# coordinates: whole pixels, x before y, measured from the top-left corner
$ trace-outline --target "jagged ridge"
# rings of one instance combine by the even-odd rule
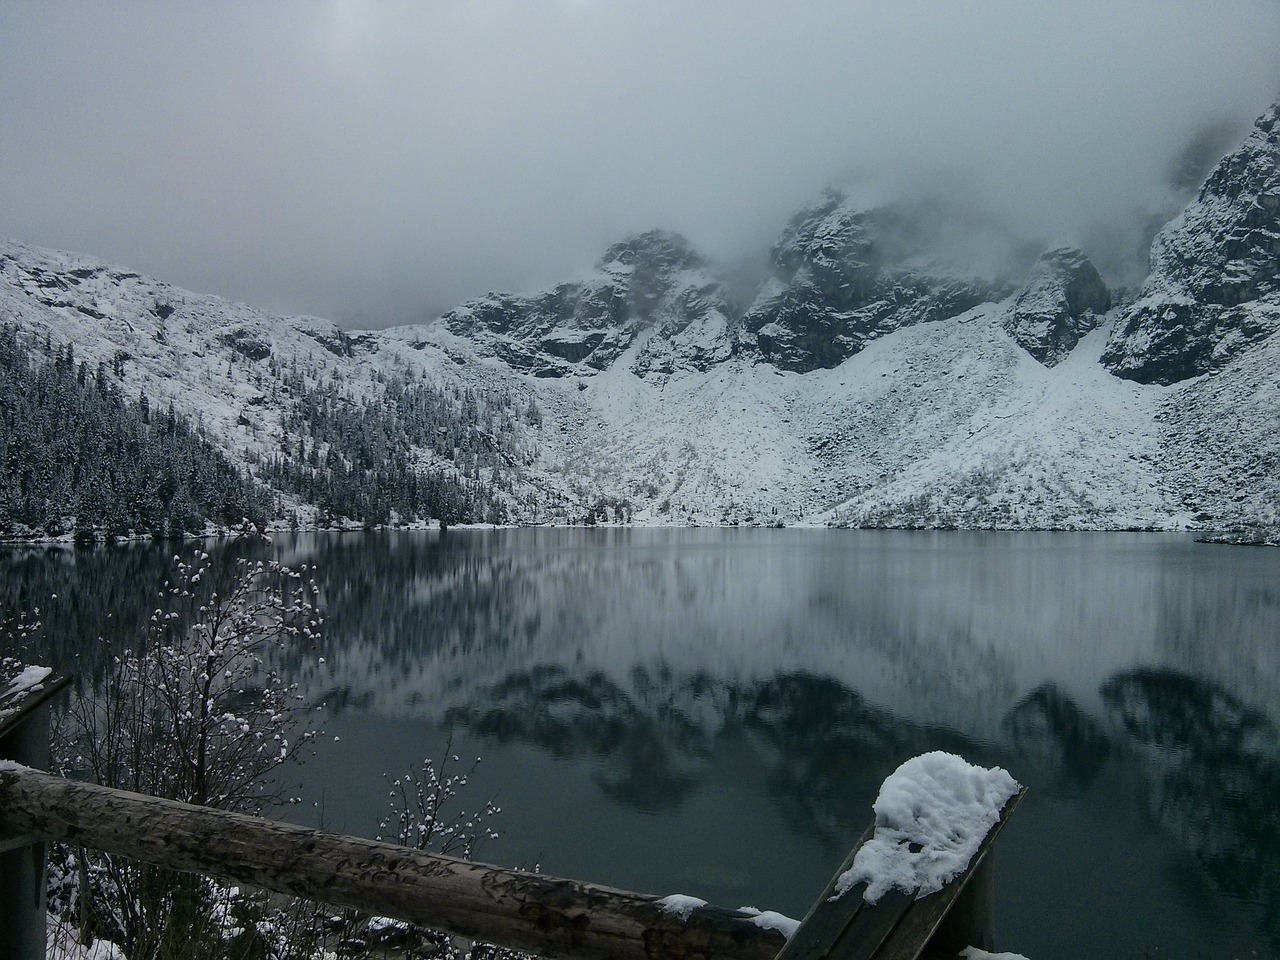
[[[656,230],[614,244],[587,277],[531,296],[490,295],[451,311],[434,324],[352,334],[313,318],[275,318],[211,297],[201,297],[93,260],[10,244],[0,247],[0,317],[37,341],[76,342],[78,355],[110,367],[128,397],[145,389],[157,406],[172,402],[272,493],[282,510],[317,513],[317,495],[301,468],[331,451],[348,471],[437,471],[492,493],[503,517],[523,522],[573,522],[587,518],[665,523],[843,523],[865,525],[1100,529],[1230,525],[1266,521],[1277,514],[1277,319],[1275,109],[1220,166],[1192,205],[1163,232],[1153,255],[1154,272],[1138,302],[1108,314],[1109,293],[1083,251],[1058,247],[1042,255],[1020,287],[1008,274],[956,266],[918,213],[889,205],[866,210],[835,194],[795,216],[773,249],[771,278],[740,317],[711,266],[680,236]],[[403,418],[451,404],[456,415],[439,434]],[[364,426],[328,433],[316,410]],[[1205,323],[1163,326],[1162,309]],[[1215,377],[1173,383],[1206,364]],[[1190,336],[1185,369],[1169,364]],[[365,519],[387,515],[364,500]]]
[[[1150,274],[1137,301],[1121,314],[1102,360],[1116,375],[1146,383],[1176,383],[1221,367],[1248,347],[1265,339],[1280,329],[1280,103],[1276,103],[1261,117],[1240,147],[1222,159],[1201,188],[1195,201],[1161,231],[1153,243]]]

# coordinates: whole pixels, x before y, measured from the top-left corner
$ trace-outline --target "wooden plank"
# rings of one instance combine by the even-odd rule
[[[874,823],[864,834],[829,883],[777,960],[916,960],[930,943],[982,864],[994,840],[1025,793],[1023,788],[1007,801],[997,822],[984,838],[966,871],[938,892],[919,899],[897,890],[889,890],[874,904],[866,904],[863,899],[864,883],[856,886],[837,899],[831,900],[838,878],[851,867],[857,850],[874,835]]]
[[[965,908],[966,892],[977,883],[979,874],[990,869],[990,850],[1001,831],[1025,795],[1024,786],[1005,803],[998,820],[984,838],[966,872],[936,893],[917,900],[915,906],[900,928],[903,947],[897,947],[898,935],[893,949],[886,949],[876,960],[912,960],[920,955],[922,947],[915,948],[915,953],[906,944],[916,942],[954,954],[967,946],[989,947],[975,941],[990,938],[992,918],[987,903],[974,905],[987,914],[982,916],[958,916]]]
[[[853,860],[858,850],[874,834],[874,823],[865,832],[845,858],[786,945],[775,960],[821,960],[829,954],[831,947],[841,932],[852,920],[864,904],[861,896],[854,897],[851,890],[846,896],[833,899],[839,877],[852,867]]]
[[[938,891],[922,898],[912,900],[890,937],[885,938],[879,951],[864,955],[880,960],[916,960],[926,948],[933,949],[935,936],[983,864],[994,841],[1025,793],[1024,787],[1004,804],[1000,818],[987,833],[965,872]],[[940,945],[953,954],[972,944],[966,943]],[[990,917],[981,922],[990,923]],[[840,954],[842,960],[849,955]]]
[[[830,957],[840,960],[871,960],[878,957],[880,949],[894,934],[900,922],[916,902],[913,895],[891,888],[873,904],[867,904],[855,917],[852,923],[843,931],[832,946]],[[844,896],[855,896],[862,901],[863,884],[849,890]]]
[[[191,871],[270,890],[380,914],[466,937],[543,955],[602,960],[773,960],[786,941],[781,933],[757,926],[737,911],[699,907],[684,921],[663,909],[654,897],[435,855],[393,845],[71,781],[14,764],[0,764],[0,819],[12,828],[129,857],[176,870]]]

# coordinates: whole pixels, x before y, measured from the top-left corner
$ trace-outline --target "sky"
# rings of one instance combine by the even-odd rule
[[[714,261],[756,263],[796,210],[836,185],[869,202],[940,195],[992,217],[1031,243],[1081,243],[1114,279],[1133,281],[1151,229],[1186,199],[1188,176],[1233,146],[1280,92],[1280,0],[927,0],[769,0],[223,0],[219,2],[8,0],[0,6],[0,236],[96,256],[199,292],[218,294],[274,313],[313,313],[359,329],[422,321],[488,290],[530,291],[584,274],[612,241],[654,227],[678,230]]]

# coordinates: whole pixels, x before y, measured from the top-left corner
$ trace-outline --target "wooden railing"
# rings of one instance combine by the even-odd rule
[[[684,923],[652,897],[437,855],[384,843],[72,781],[32,769],[0,766],[0,815],[12,826],[45,838],[82,845],[180,871],[189,871],[390,917],[539,954],[595,960],[647,960],[657,954],[677,960],[694,956],[711,960],[771,960],[785,942],[779,933],[753,925],[744,914],[701,908]]]
[[[991,946],[990,845],[1020,795],[1012,799],[967,871],[930,900],[899,897],[888,907],[862,908],[856,892],[836,901],[828,888],[789,943],[778,930],[757,924],[747,912],[702,905],[686,913],[655,897],[452,858],[385,843],[68,780],[34,768],[47,765],[47,737],[42,721],[53,686],[0,741],[0,789],[0,836],[9,838],[0,880],[0,960],[33,960],[44,957],[43,840],[77,844],[180,871],[190,871],[298,897],[313,899],[535,954],[577,960],[771,960],[788,947],[781,960],[855,960],[860,957],[917,956],[928,947]],[[874,937],[857,932],[867,926]]]
[[[41,837],[19,830],[4,813],[0,813],[0,960],[44,960],[46,935],[45,876],[45,847]],[[20,704],[4,698],[5,690],[0,688],[0,708],[5,714],[0,720],[0,761],[13,761],[33,767],[48,767],[50,759],[49,736],[49,709],[51,700],[60,694],[70,682],[70,678],[49,678],[36,689],[24,691]]]

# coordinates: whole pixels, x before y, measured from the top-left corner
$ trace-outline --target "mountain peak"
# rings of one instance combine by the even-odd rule
[[[778,367],[799,372],[835,367],[863,348],[870,341],[905,326],[954,317],[981,303],[1000,299],[1009,292],[1006,287],[956,270],[941,256],[948,212],[927,203],[919,207],[895,204],[867,208],[834,189],[792,218],[772,250],[776,281],[768,285],[743,319],[743,328],[754,337],[761,355]]]
[[[1102,359],[1116,375],[1142,382],[1173,383],[1208,372],[1231,360],[1244,348],[1267,337],[1280,328],[1280,102],[1276,102],[1256,122],[1252,131],[1236,149],[1223,158],[1206,179],[1195,201],[1159,232],[1152,246],[1150,274],[1138,299],[1119,319]]]
[[[600,269],[607,269],[615,264],[626,267],[645,268],[658,271],[671,272],[688,269],[697,269],[705,266],[705,261],[688,240],[679,233],[658,229],[630,235],[609,247],[597,265]]]
[[[1096,327],[1111,304],[1110,292],[1090,259],[1079,248],[1061,245],[1044,252],[1038,259],[1028,280],[1016,296],[1002,322],[1006,330],[1028,353],[1045,366],[1054,366],[1074,348],[1084,334]]]

